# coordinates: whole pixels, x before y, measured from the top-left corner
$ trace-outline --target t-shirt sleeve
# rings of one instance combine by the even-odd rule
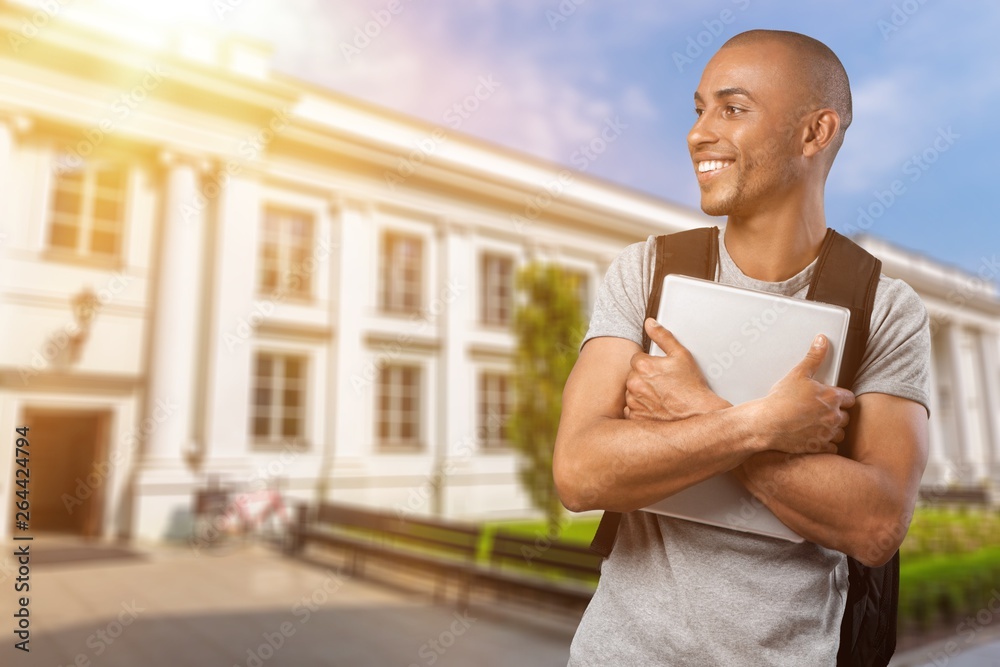
[[[925,306],[914,290],[902,280],[886,278],[883,274],[878,287],[870,327],[868,344],[852,390],[857,395],[873,392],[889,394],[918,402],[929,412],[930,370],[930,340],[929,319]]]
[[[580,347],[593,338],[607,336],[628,339],[642,346],[642,333],[650,276],[650,256],[654,237],[650,236],[646,241],[633,244],[625,248],[612,262],[598,291],[588,331]]]

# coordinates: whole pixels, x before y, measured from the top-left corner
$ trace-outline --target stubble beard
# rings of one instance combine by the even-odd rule
[[[747,213],[761,197],[777,187],[789,182],[794,177],[794,169],[790,161],[773,154],[760,158],[743,155],[743,161],[734,163],[729,169],[739,169],[734,182],[713,198],[706,199],[707,190],[703,185],[701,207],[704,213],[711,216],[728,216],[736,214]],[[755,175],[762,176],[767,174],[767,160],[770,160],[775,176],[769,179],[754,178]]]

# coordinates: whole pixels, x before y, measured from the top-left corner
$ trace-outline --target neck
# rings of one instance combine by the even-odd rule
[[[780,282],[793,277],[807,266],[818,256],[826,231],[826,223],[821,192],[819,198],[808,205],[790,205],[744,215],[733,214],[728,217],[725,238],[726,249],[736,264],[745,275],[758,280],[770,282]],[[805,202],[792,202],[796,204],[805,204]]]

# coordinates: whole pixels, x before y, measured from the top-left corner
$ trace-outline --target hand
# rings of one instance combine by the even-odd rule
[[[652,318],[648,318],[644,324],[648,336],[666,353],[665,357],[636,353],[631,360],[631,370],[626,380],[626,405],[623,416],[628,419],[654,419],[666,421],[674,421],[728,407],[729,403],[712,392],[689,351],[678,342],[675,337]]]
[[[790,453],[837,453],[836,444],[843,441],[849,419],[848,410],[855,404],[855,396],[848,390],[823,384],[813,379],[829,348],[826,336],[818,335],[804,358],[783,378],[773,386],[767,396],[761,399],[762,414],[765,421],[765,434],[769,441],[770,448]]]

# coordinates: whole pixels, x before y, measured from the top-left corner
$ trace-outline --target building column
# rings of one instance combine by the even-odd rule
[[[13,205],[18,179],[15,178],[14,151],[18,136],[29,130],[32,125],[32,120],[27,116],[8,113],[0,110],[0,225],[16,224],[15,209]],[[9,235],[14,231],[0,228],[0,232]]]
[[[329,501],[336,450],[337,429],[342,419],[349,418],[342,411],[339,378],[338,344],[342,333],[339,326],[338,313],[344,295],[340,288],[340,278],[336,270],[345,261],[346,253],[343,252],[340,217],[341,209],[340,203],[334,200],[328,203],[325,213],[325,219],[328,229],[327,239],[330,246],[330,269],[327,275],[327,284],[329,311],[329,319],[334,337],[327,343],[326,366],[322,370],[327,391],[327,402],[324,410],[323,439],[316,444],[320,447],[316,484],[317,488],[317,501]]]
[[[177,507],[191,496],[185,492],[186,498],[162,494],[165,489],[191,483],[190,473],[184,462],[188,453],[194,450],[194,417],[198,398],[197,385],[199,315],[202,309],[201,287],[205,208],[200,189],[201,167],[193,159],[166,153],[161,159],[166,167],[158,244],[158,257],[154,260],[155,290],[151,305],[150,332],[144,408],[140,428],[145,438],[138,473],[136,531],[145,538],[161,539]]]
[[[929,374],[929,408],[930,414],[928,440],[928,461],[922,482],[925,487],[949,482],[947,478],[949,465],[941,424],[941,410],[939,382],[939,373],[933,348],[930,355]]]
[[[192,444],[198,326],[201,307],[201,268],[204,242],[204,206],[198,206],[201,167],[192,160],[173,155],[164,155],[167,169],[156,272],[155,300],[152,306],[151,331],[145,417],[159,421],[147,439],[144,458],[149,463],[162,462],[177,463]],[[161,422],[156,417],[166,410],[169,405],[169,417]]]
[[[983,425],[986,474],[992,481],[994,487],[1000,487],[1000,351],[1000,336],[995,332],[981,331],[978,337],[978,352],[980,359],[982,386],[984,424]]]
[[[334,425],[330,454],[333,470],[345,473],[344,465],[356,472],[371,453],[366,447],[366,433],[373,417],[372,412],[375,379],[378,371],[363,353],[362,331],[371,306],[377,298],[378,272],[377,244],[362,203],[343,200],[336,203],[335,221],[339,232],[340,260],[335,268],[337,286],[336,297],[336,338],[333,348],[336,366],[334,405],[328,406],[339,418]],[[336,484],[331,484],[332,499],[337,500]]]
[[[13,172],[13,153],[15,141],[15,136],[11,120],[0,113],[0,225],[4,225],[0,229],[0,241],[5,242],[12,231],[6,230],[6,225],[12,224],[11,180]]]
[[[440,398],[438,402],[439,438],[434,445],[434,466],[436,485],[432,513],[438,516],[450,516],[463,509],[448,501],[448,473],[459,472],[454,461],[469,461],[469,451],[476,449],[476,402],[478,391],[478,379],[469,357],[469,336],[475,323],[474,300],[471,294],[478,259],[470,241],[470,229],[445,219],[439,226],[438,236],[442,255],[438,263],[439,271],[436,281],[438,298],[444,302],[439,316],[442,348],[439,370]]]
[[[963,370],[960,337],[962,333],[961,326],[952,320],[944,329],[944,335],[947,347],[947,359],[950,370],[952,404],[955,422],[956,441],[952,450],[954,454],[954,463],[958,472],[958,482],[964,485],[974,485],[977,481],[975,462],[969,460],[969,440],[970,428],[968,411],[969,405],[965,382],[967,382]]]
[[[246,457],[251,434],[249,425],[254,341],[258,327],[276,308],[266,295],[258,295],[261,216],[261,185],[254,175],[231,175],[227,185],[218,193],[211,257],[204,263],[209,277],[205,290],[210,294],[209,323],[207,333],[204,383],[206,390],[201,458],[206,472],[219,474],[225,480],[240,467],[247,465]]]
[[[17,208],[24,203],[15,200],[18,196],[17,179],[13,176],[16,172],[14,151],[18,136],[31,127],[31,120],[25,116],[13,115],[0,111],[0,251],[23,244],[23,239],[18,239],[18,228],[24,225]],[[7,327],[0,327],[0,347],[7,345],[6,335]],[[26,188],[20,188],[23,193]]]

